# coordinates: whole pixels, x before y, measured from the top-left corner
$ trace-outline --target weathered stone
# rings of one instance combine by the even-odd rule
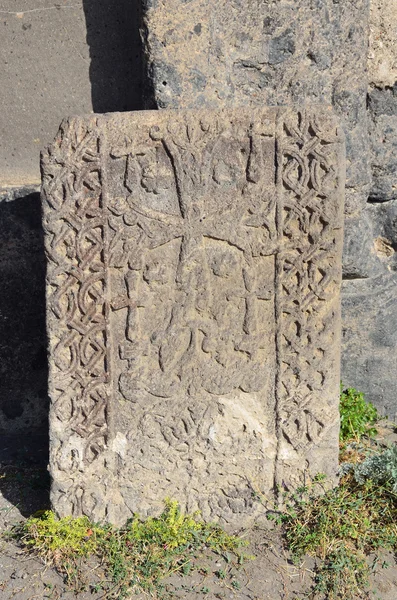
[[[334,479],[338,465],[339,328],[344,172],[343,137],[329,110],[263,108],[213,111],[153,111],[75,118],[64,122],[54,144],[42,155],[44,220],[47,258],[47,316],[50,356],[52,504],[59,514],[83,514],[119,523],[136,511],[146,514],[158,511],[166,495],[178,499],[186,510],[200,509],[205,519],[217,519],[230,527],[246,525],[256,514],[255,492],[271,493],[275,485],[293,486],[320,471]]]
[[[370,44],[368,58],[369,82],[375,86],[382,87],[392,87],[397,80],[397,62],[396,58],[397,54],[396,32],[397,24],[397,6],[395,2],[388,0],[371,0],[370,5]]]
[[[342,374],[343,382],[364,392],[367,399],[375,403],[381,413],[394,420],[397,418],[396,402],[397,386],[396,374],[397,370],[397,322],[396,299],[397,277],[396,272],[390,271],[370,279],[343,282],[342,295],[343,332],[342,341]],[[393,257],[387,256],[387,242],[383,251],[385,262],[393,262]],[[382,253],[382,246],[378,248]]]
[[[311,103],[332,104],[345,130],[347,166],[346,213],[357,216],[365,205],[370,183],[369,147],[366,104],[367,86],[367,54],[369,30],[369,0],[346,0],[339,2],[332,0],[276,0],[191,0],[187,11],[184,0],[164,0],[145,4],[143,11],[143,33],[148,73],[151,82],[149,106],[161,108],[189,108],[229,106],[284,105]],[[196,73],[200,72],[200,88],[196,84]],[[356,256],[357,260],[362,262],[362,257]]]
[[[344,227],[343,273],[343,279],[363,279],[378,275],[383,269],[376,257],[374,250],[374,240],[376,235],[374,231],[373,212],[369,206],[358,216],[349,217],[345,218]]]
[[[376,264],[371,275],[374,277],[374,286],[376,281],[380,281],[383,285],[383,281],[379,276],[397,272],[397,201],[369,204],[370,219],[372,223],[372,244],[371,253],[375,260]]]
[[[391,246],[397,249],[397,200],[383,203],[374,203],[371,208],[372,210],[372,219],[374,223],[374,229],[376,236],[382,236],[388,239]]]
[[[365,393],[366,398],[375,404],[381,413],[393,419],[397,418],[396,394],[397,390],[396,374],[397,370],[397,312],[396,308],[397,272],[397,201],[374,203],[368,205],[367,213],[370,226],[368,237],[363,228],[355,243],[362,245],[362,251],[371,256],[372,268],[367,274],[368,278],[355,281],[345,281],[343,285],[342,304],[343,309],[342,364],[342,379],[345,385],[353,386]],[[371,246],[368,250],[368,244],[371,240]]]
[[[373,180],[370,192],[371,201],[383,202],[397,198],[396,172],[397,168],[397,81],[395,87],[382,90],[375,88],[368,94],[368,105],[371,117],[370,124],[370,133],[372,156],[372,172]]]
[[[396,207],[397,191],[396,181],[397,163],[397,129],[396,125],[397,107],[397,48],[395,32],[397,23],[397,3],[384,0],[371,0],[369,61],[368,66],[369,75],[368,106],[372,177],[368,205],[358,219],[356,229],[348,218],[347,230],[349,234],[345,242],[345,268],[349,278],[358,281],[346,281],[343,288],[343,318],[342,375],[344,383],[364,391],[368,400],[373,401],[381,412],[395,419],[397,415],[396,372],[397,340],[396,335],[397,293],[397,233],[396,229],[397,219]],[[356,257],[360,251],[363,257],[361,261],[348,261],[349,252]]]

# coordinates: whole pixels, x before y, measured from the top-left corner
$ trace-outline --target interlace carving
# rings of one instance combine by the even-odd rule
[[[330,412],[320,397],[333,381],[338,370],[334,345],[334,332],[335,320],[339,318],[339,306],[337,300],[337,292],[341,275],[341,265],[335,258],[340,242],[341,206],[334,197],[341,180],[338,174],[338,156],[334,154],[338,139],[338,133],[332,120],[303,111],[280,116],[278,137],[279,191],[281,201],[279,216],[279,229],[282,236],[282,248],[278,256],[278,303],[279,399],[279,417],[283,434],[296,450],[301,450],[309,444],[316,442],[327,424],[332,421]]]
[[[108,430],[108,393],[109,373],[107,357],[106,308],[106,270],[104,260],[104,209],[102,202],[101,160],[98,133],[83,126],[75,127],[73,122],[63,124],[55,142],[41,158],[44,175],[42,192],[47,262],[47,321],[50,334],[52,406],[53,426],[58,433],[51,450],[51,462],[69,477],[101,457],[107,442]]]

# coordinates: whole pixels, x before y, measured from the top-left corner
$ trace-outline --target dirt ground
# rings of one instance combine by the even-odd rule
[[[199,559],[197,567],[186,577],[173,576],[164,583],[171,597],[179,599],[198,600],[232,599],[237,600],[292,600],[307,597],[314,575],[315,561],[308,557],[298,567],[293,565],[284,547],[280,529],[269,524],[264,523],[242,534],[251,542],[246,552],[256,557],[239,567],[227,556],[222,557],[209,554]],[[19,440],[11,438],[2,438],[0,445],[0,534],[38,510],[49,508],[48,490],[49,480],[46,468],[46,440],[38,438]],[[87,586],[68,590],[62,576],[36,559],[29,557],[15,542],[4,539],[0,536],[0,600],[40,600],[44,599],[59,600],[105,600],[108,596],[103,592],[95,592],[95,581],[100,581],[103,576],[100,565],[94,563],[86,567]],[[397,566],[393,556],[384,555],[378,564],[385,560],[391,565],[386,569],[376,570],[372,578],[372,591],[362,597],[383,600],[397,600]],[[382,434],[393,443],[397,436],[390,430],[385,429]],[[139,600],[149,596],[135,593],[131,598]]]

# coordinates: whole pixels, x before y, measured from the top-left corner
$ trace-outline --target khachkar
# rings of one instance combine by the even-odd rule
[[[217,519],[230,527],[248,523],[257,513],[256,493],[270,494],[276,486],[291,486],[319,472],[335,478],[338,456],[338,414],[340,321],[339,294],[341,262],[344,173],[343,137],[328,108],[304,109],[267,108],[212,111],[152,111],[66,119],[53,145],[42,155],[43,204],[47,259],[47,317],[50,357],[52,505],[60,515],[85,513],[94,519],[120,523],[137,510],[143,515],[160,511],[165,496],[175,498],[189,511],[200,509],[205,519]]]

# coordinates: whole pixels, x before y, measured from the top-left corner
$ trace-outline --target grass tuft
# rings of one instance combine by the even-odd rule
[[[382,549],[397,553],[397,447],[385,448],[373,441],[368,440],[377,434],[375,426],[378,416],[375,406],[365,401],[363,394],[351,388],[341,388],[341,480],[339,486],[319,495],[322,478],[315,480],[310,488],[302,488],[293,494],[286,494],[283,513],[273,513],[268,516],[283,526],[285,539],[294,561],[298,563],[306,554],[317,558],[315,581],[307,597],[327,600],[363,598],[369,587],[371,567],[367,556]]]
[[[389,484],[381,485],[368,478],[363,485],[356,482],[353,473],[346,476],[339,486],[320,496],[315,489],[310,489],[299,501],[293,500],[278,518],[284,529],[285,539],[295,561],[299,562],[304,555],[316,556],[319,560],[313,594],[321,594],[329,600],[358,597],[369,585],[370,566],[364,557],[381,549],[397,552],[397,497],[393,492]]]
[[[105,574],[104,582],[95,584],[105,589],[108,581],[106,598],[125,599],[134,591],[143,591],[160,595],[162,590],[162,580],[173,573],[188,574],[196,553],[208,549],[218,554],[233,553],[240,561],[242,556],[241,548],[248,544],[238,537],[230,535],[217,525],[200,521],[197,515],[184,515],[176,501],[166,500],[164,512],[158,517],[149,517],[143,521],[137,514],[122,528],[91,523],[86,517],[75,518],[69,517],[58,519],[50,510],[37,517],[32,517],[15,529],[14,534],[28,550],[43,558],[47,564],[52,564],[74,584],[79,578],[79,559],[96,556],[103,565]]]

